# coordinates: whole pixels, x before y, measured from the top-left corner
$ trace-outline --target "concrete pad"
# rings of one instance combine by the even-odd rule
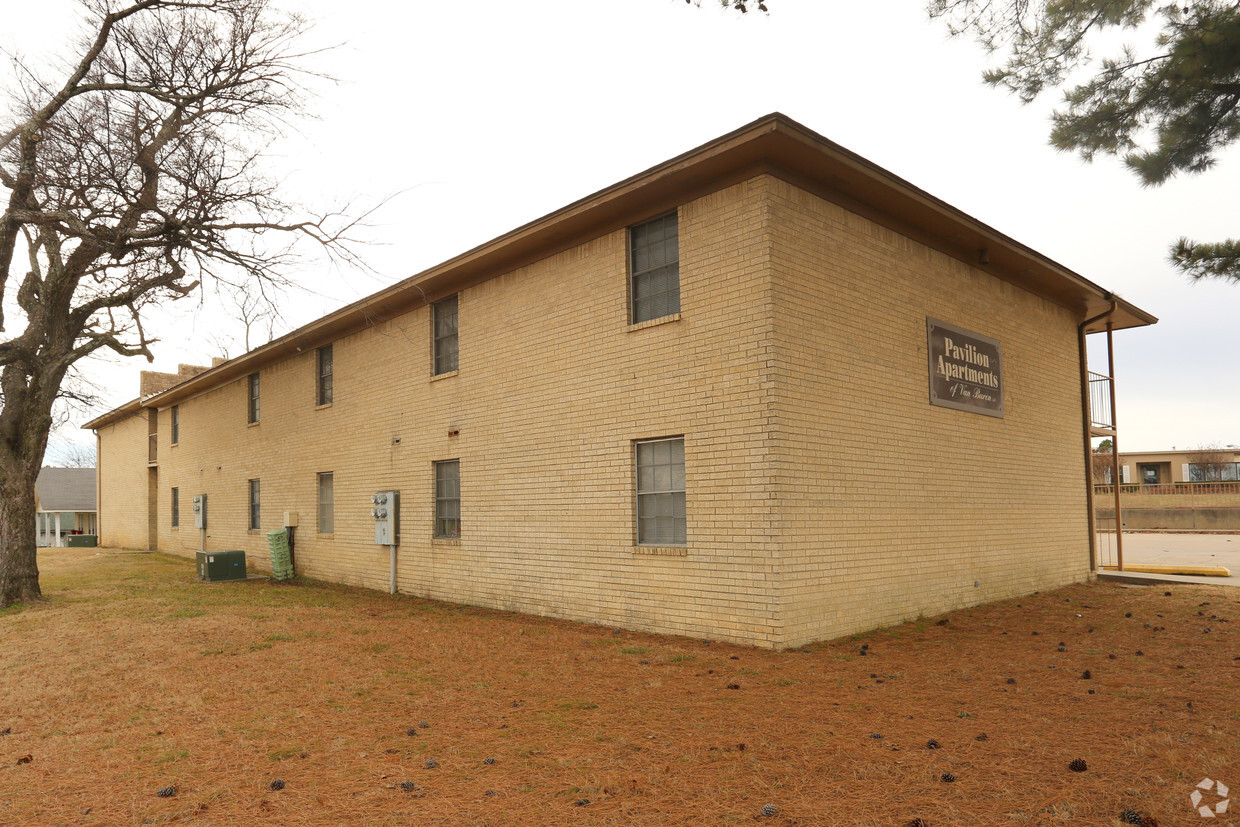
[[[1125,582],[1177,582],[1240,586],[1240,535],[1224,534],[1123,533],[1124,561],[1127,565],[1182,566],[1224,566],[1232,572],[1231,577],[1158,574],[1150,573],[1103,571],[1100,566],[1116,564],[1114,533],[1098,534],[1099,580],[1119,580]]]

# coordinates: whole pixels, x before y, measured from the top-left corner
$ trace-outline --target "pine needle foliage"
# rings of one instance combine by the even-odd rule
[[[928,0],[929,15],[944,20],[953,35],[971,35],[1002,62],[982,75],[988,84],[1011,91],[1027,104],[1046,92],[1061,91],[1062,103],[1052,116],[1051,145],[1091,161],[1099,154],[1117,156],[1147,186],[1161,185],[1179,173],[1203,173],[1214,167],[1220,151],[1240,139],[1240,3],[1235,0],[1197,0],[1177,3],[1132,0]],[[1168,260],[1193,279],[1216,278],[1240,283],[1240,240],[1201,244],[1183,237],[1172,246]],[[1153,32],[1148,49],[1125,45],[1109,56],[1098,54],[1099,40],[1117,32],[1141,38]]]

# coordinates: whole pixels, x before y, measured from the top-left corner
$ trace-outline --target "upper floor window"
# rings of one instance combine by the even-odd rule
[[[260,421],[260,373],[255,373],[248,376],[248,423],[255,423]]]
[[[643,441],[635,443],[637,541],[638,545],[656,545],[665,546],[686,544],[686,488],[684,438],[677,438]]]
[[[434,337],[433,346],[434,359],[433,376],[458,370],[458,295],[432,304]]]
[[[170,434],[170,440],[171,444],[175,444],[179,443],[179,406],[175,405],[171,407],[170,417],[171,421]]]
[[[317,405],[326,405],[332,403],[333,399],[333,346],[329,344],[319,348],[317,352]]]
[[[678,217],[676,211],[633,227],[629,229],[631,320],[633,324],[666,316],[680,312],[678,232]]]

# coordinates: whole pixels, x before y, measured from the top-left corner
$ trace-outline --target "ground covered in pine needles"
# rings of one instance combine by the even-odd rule
[[[1198,782],[1209,777],[1240,788],[1240,590],[1226,587],[1082,585],[909,623],[796,651],[776,652],[502,613],[323,584],[195,583],[193,561],[168,556],[65,549],[39,555],[47,603],[0,611],[0,824],[33,824],[820,825],[1073,825],[1233,823],[1234,811],[1203,822],[1188,800]]]

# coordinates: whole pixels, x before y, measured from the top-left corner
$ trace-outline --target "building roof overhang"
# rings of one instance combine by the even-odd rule
[[[124,419],[137,413],[142,409],[142,399],[136,398],[86,423],[81,428],[89,430],[96,430]]]
[[[773,113],[683,154],[593,194],[325,316],[266,344],[139,402],[142,407],[166,407],[306,351],[583,242],[666,211],[689,200],[764,173],[774,175],[1067,308],[1083,320],[1105,313],[1115,302],[1115,311],[1087,328],[1086,333],[1104,330],[1108,321],[1115,330],[1154,324],[1158,319],[1072,271],[780,113]],[[130,403],[83,426],[94,429],[131,414]]]

